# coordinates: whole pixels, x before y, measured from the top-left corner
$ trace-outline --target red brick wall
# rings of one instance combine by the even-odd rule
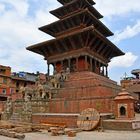
[[[18,93],[15,93],[11,95],[12,99],[12,101],[14,101],[18,99],[22,99],[22,94]]]
[[[4,86],[5,87],[0,87],[0,93],[4,95],[10,95],[10,87],[6,87]],[[6,89],[6,94],[3,94],[3,89]]]
[[[89,108],[93,108],[97,109],[100,113],[113,113],[113,100],[109,99],[88,99],[74,100],[70,99],[72,100],[54,100],[50,101],[50,105],[49,109],[50,108],[49,112],[54,113],[79,113],[85,109]]]
[[[61,63],[57,63],[56,66],[56,70],[57,72],[61,72],[62,68]]]
[[[77,98],[84,98],[99,97],[108,97],[112,96],[114,97],[116,96],[118,92],[114,89],[108,88],[109,87],[99,86],[91,86],[93,87],[88,86],[90,87],[86,87],[72,88],[64,88],[59,90],[57,95],[54,96],[57,98],[71,98],[69,99],[74,98],[75,100],[75,98],[79,99]]]
[[[78,63],[78,71],[86,70],[85,69],[85,62],[84,58],[79,58]]]
[[[38,115],[32,115],[32,122],[35,123],[42,123],[51,124],[55,124],[66,125],[68,127],[76,127],[77,125],[77,116],[66,116],[64,115],[65,116],[52,115],[54,116],[50,115],[52,116],[46,115],[42,115],[44,116]]]
[[[54,113],[78,113],[87,108],[94,108],[98,110],[98,111],[103,113],[115,112],[113,111],[114,101],[113,103],[114,98],[120,91],[120,87],[113,81],[109,80],[109,79],[90,72],[76,72],[78,73],[71,74],[66,82],[64,82],[63,88],[60,88],[54,98],[50,102],[50,112]]]
[[[133,119],[135,116],[134,108],[134,104],[133,101],[128,99],[129,100],[124,100],[116,101],[115,104],[115,108],[114,112],[117,118],[124,119]],[[126,116],[122,117],[124,116],[120,117],[119,114],[120,114],[119,111],[120,111],[118,107],[118,104],[126,104],[127,106],[127,111],[126,109],[127,114],[126,112],[127,116]]]

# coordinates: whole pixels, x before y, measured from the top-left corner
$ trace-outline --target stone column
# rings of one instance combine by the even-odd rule
[[[68,67],[70,70],[71,65],[71,61],[69,57],[68,62]]]
[[[98,61],[99,65],[99,75],[101,75],[101,63],[99,62]]]
[[[97,62],[94,58],[94,72],[97,73],[97,70],[96,72],[97,68]]]
[[[106,77],[108,77],[108,66],[106,66]]]
[[[53,63],[54,68],[54,72],[52,73],[57,73],[56,64],[56,62]]]
[[[104,65],[102,67],[102,75],[105,76]]]
[[[88,67],[87,62],[88,64],[87,60],[87,56],[85,56],[85,70],[88,70]]]
[[[56,62],[52,63],[54,64],[54,71],[56,71]]]
[[[50,74],[50,64],[48,62],[47,66],[48,64],[48,70],[47,71],[49,77]]]

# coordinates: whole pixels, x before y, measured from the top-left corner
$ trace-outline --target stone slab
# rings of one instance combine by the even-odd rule
[[[119,131],[125,130],[127,131],[130,130],[128,131],[132,130],[136,130],[140,129],[140,120],[103,120],[103,128],[109,130],[121,130]]]

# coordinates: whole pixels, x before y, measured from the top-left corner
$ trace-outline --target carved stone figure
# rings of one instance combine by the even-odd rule
[[[12,100],[10,97],[8,97],[6,103],[5,104],[4,111],[2,115],[2,119],[5,120],[9,120],[12,115],[13,111],[13,107]]]
[[[52,99],[53,95],[57,93],[56,90],[60,88],[63,84],[64,81],[67,80],[68,76],[70,71],[68,67],[66,72],[62,71],[61,73],[56,73],[58,72],[54,71],[54,75],[52,76],[47,77],[45,81],[46,82],[42,81],[39,77],[36,79],[36,82],[34,86],[21,87],[20,89],[20,93],[22,93],[23,99],[26,100],[27,100],[28,97],[29,100],[44,99]]]
[[[28,94],[25,99],[24,106],[23,104],[23,109],[24,113],[27,113],[32,112],[31,104],[30,100],[30,96]]]
[[[23,103],[23,109],[21,110],[23,110],[21,114],[21,120],[25,122],[31,122],[32,114],[32,105],[30,100],[30,96],[28,95],[26,96],[24,97],[26,97],[24,102]]]
[[[12,113],[12,99],[9,97],[8,96],[5,106],[5,112],[8,113]]]
[[[59,73],[55,74],[55,75],[51,77],[50,82],[55,89],[60,88],[60,83],[61,75],[62,74]]]
[[[20,93],[22,93],[22,96],[24,100],[28,97],[26,96],[29,96],[31,101],[31,98],[35,96],[34,94],[35,92],[33,91],[35,91],[33,87],[21,87],[20,89]]]

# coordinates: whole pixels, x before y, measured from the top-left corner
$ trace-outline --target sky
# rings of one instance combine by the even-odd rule
[[[39,55],[26,50],[26,47],[47,40],[51,39],[52,37],[38,30],[38,27],[44,26],[57,20],[59,20],[48,12],[61,6],[63,6],[56,0],[0,0],[0,65],[10,66],[14,72],[23,71],[34,72],[39,71],[45,73],[47,72],[47,67],[46,62],[43,57]],[[131,70],[140,68],[140,0],[128,0],[130,1],[122,0],[95,0],[96,3],[95,8],[105,17],[101,20],[114,34],[114,36],[108,38],[126,54],[123,56],[113,58],[109,64],[109,77],[113,80],[119,82],[122,77],[123,77],[126,72],[128,76],[131,76]]]

